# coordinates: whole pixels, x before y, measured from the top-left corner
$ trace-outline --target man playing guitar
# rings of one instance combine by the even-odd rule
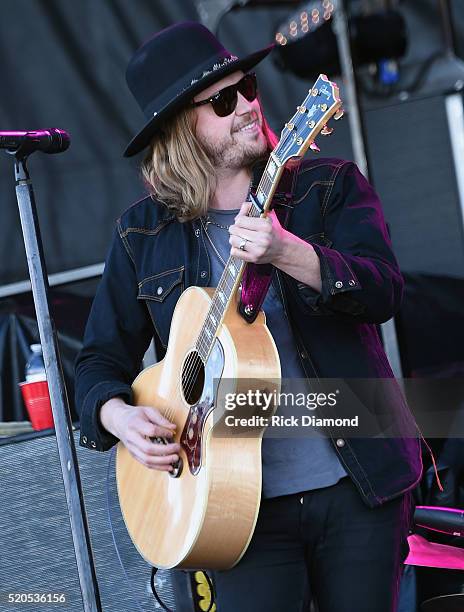
[[[176,427],[157,406],[135,404],[131,386],[152,338],[160,359],[166,353],[173,311],[184,287],[216,287],[230,255],[249,264],[273,264],[274,276],[262,307],[278,352],[282,378],[393,378],[375,325],[390,319],[401,305],[402,279],[392,250],[379,199],[353,163],[333,158],[302,162],[296,170],[291,199],[283,203],[288,214],[279,217],[276,209],[261,217],[248,216],[250,191],[256,186],[260,170],[278,141],[266,122],[257,93],[256,77],[249,71],[270,52],[269,48],[239,59],[228,52],[207,29],[196,23],[179,23],[156,34],[135,53],[126,72],[129,86],[147,119],[126,150],[126,157],[147,149],[141,170],[150,195],[130,208],[120,217],[88,322],[83,346],[76,363],[76,403],[81,415],[81,445],[104,452],[120,440],[131,457],[147,469],[172,473],[183,452]],[[219,612],[298,612],[311,596],[321,612],[391,612],[396,611],[401,564],[407,549],[406,539],[411,516],[411,490],[421,478],[422,464],[418,439],[398,435],[382,440],[330,436],[330,431],[324,437],[264,438],[262,449],[262,497],[254,533],[244,555],[233,568],[214,571]],[[399,427],[409,417],[403,401],[389,406],[391,420]]]

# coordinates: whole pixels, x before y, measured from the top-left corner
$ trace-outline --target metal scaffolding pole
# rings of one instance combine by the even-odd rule
[[[336,37],[344,87],[344,95],[351,136],[354,159],[360,170],[369,181],[369,165],[365,134],[360,107],[352,56],[348,19],[345,0],[332,0],[334,7],[334,30]],[[397,335],[393,318],[380,326],[382,338],[386,353],[396,377],[402,377],[401,360]]]

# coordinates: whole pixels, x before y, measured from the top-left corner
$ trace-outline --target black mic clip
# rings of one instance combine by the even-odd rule
[[[66,131],[55,128],[50,128],[45,130],[17,131],[0,131],[0,149],[4,150],[10,155],[14,156],[18,161],[23,160],[29,155],[37,150],[50,154],[60,153],[64,151],[69,147],[70,141],[70,136]]]
[[[31,145],[29,141],[23,141],[18,148],[14,149],[4,149],[5,153],[15,157],[17,161],[25,160],[29,154],[35,150]]]

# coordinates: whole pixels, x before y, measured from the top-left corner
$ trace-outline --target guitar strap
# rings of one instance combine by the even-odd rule
[[[270,285],[275,268],[272,264],[261,264],[247,263],[242,278],[240,300],[238,310],[242,317],[249,323],[253,323],[257,316],[261,308]],[[293,162],[290,166],[285,168],[276,190],[274,194],[270,208],[274,210],[279,221],[284,228],[287,226],[291,209],[291,202],[293,198],[300,166],[301,160]],[[252,191],[253,196],[255,187]]]

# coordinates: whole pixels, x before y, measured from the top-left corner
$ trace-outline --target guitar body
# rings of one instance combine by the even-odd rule
[[[178,476],[142,466],[120,442],[117,451],[116,476],[121,509],[129,533],[140,554],[151,564],[160,568],[200,568],[223,569],[230,568],[240,560],[250,542],[258,515],[261,493],[261,441],[264,428],[254,430],[251,436],[232,435],[238,428],[224,428],[222,416],[235,413],[224,409],[224,403],[216,400],[221,397],[221,385],[215,393],[215,383],[227,384],[227,391],[242,392],[258,389],[269,393],[280,389],[280,365],[278,353],[262,312],[251,326],[237,313],[235,299],[227,310],[213,348],[194,389],[186,385],[182,374],[199,364],[191,359],[192,352],[210,306],[214,290],[190,286],[181,296],[176,306],[171,325],[169,345],[164,360],[144,370],[133,383],[135,404],[157,407],[166,417],[177,425],[175,440],[181,444],[180,458],[182,467]]]

